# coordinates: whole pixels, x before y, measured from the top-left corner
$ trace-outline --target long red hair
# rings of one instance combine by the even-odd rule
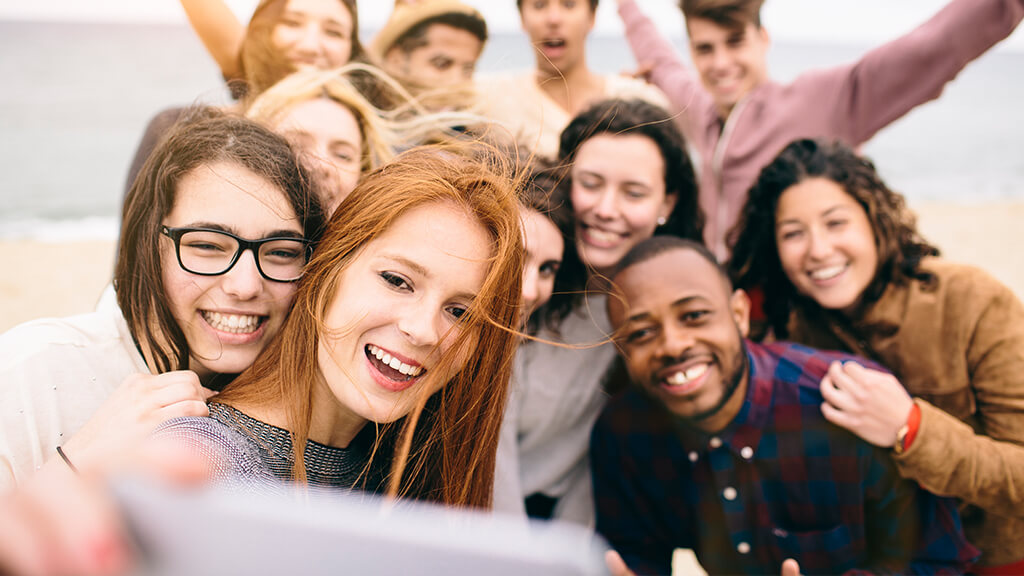
[[[336,211],[300,283],[294,307],[280,333],[249,370],[240,375],[216,400],[221,403],[285,407],[295,455],[294,480],[305,482],[304,454],[312,412],[312,389],[319,376],[316,359],[320,336],[331,329],[323,320],[347,268],[362,247],[389,229],[395,219],[412,208],[442,201],[461,207],[478,220],[491,238],[491,258],[484,284],[467,313],[458,339],[431,373],[441,375],[457,356],[470,359],[441,389],[428,397],[425,392],[413,412],[393,423],[379,425],[373,459],[390,458],[387,493],[457,506],[488,507],[490,503],[498,437],[504,410],[519,319],[523,257],[516,184],[493,154],[420,146],[368,175]]]

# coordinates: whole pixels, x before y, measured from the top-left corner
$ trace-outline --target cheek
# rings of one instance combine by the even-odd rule
[[[271,46],[277,49],[284,49],[289,47],[295,43],[297,35],[293,29],[279,24],[280,25],[275,25],[271,32],[270,39]]]

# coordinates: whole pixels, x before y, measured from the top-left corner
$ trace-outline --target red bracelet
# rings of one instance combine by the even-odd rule
[[[909,450],[919,430],[921,418],[921,411],[918,404],[914,403],[911,411],[908,417],[907,424],[907,433],[906,433],[903,445],[903,451]]]

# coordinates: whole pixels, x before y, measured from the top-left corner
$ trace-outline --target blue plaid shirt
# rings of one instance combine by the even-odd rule
[[[822,399],[818,387],[831,361],[859,358],[786,343],[765,345],[745,342],[751,370],[745,401],[735,420],[719,434],[707,435],[687,427],[638,389],[630,389],[607,405],[593,431],[590,449],[598,530],[638,573],[670,574],[673,549],[691,548],[710,574],[779,574],[784,559],[796,558],[804,574],[860,571],[931,574],[964,572],[980,553],[964,539],[955,502],[923,491],[912,481],[901,479],[887,454],[826,421],[820,410]]]

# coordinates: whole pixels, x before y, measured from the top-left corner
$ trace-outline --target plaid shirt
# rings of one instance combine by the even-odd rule
[[[685,426],[635,388],[609,403],[592,433],[591,456],[598,531],[619,551],[628,565],[639,573],[670,574],[673,549],[690,547],[710,574],[779,574],[783,560],[794,557],[805,574],[859,571],[933,574],[962,572],[978,557],[978,551],[965,540],[954,501],[929,494],[910,481],[901,479],[887,454],[826,421],[820,410],[822,399],[818,387],[831,361],[856,358],[785,343],[764,346],[746,341],[751,373],[745,401],[735,420],[719,434],[705,435]]]

